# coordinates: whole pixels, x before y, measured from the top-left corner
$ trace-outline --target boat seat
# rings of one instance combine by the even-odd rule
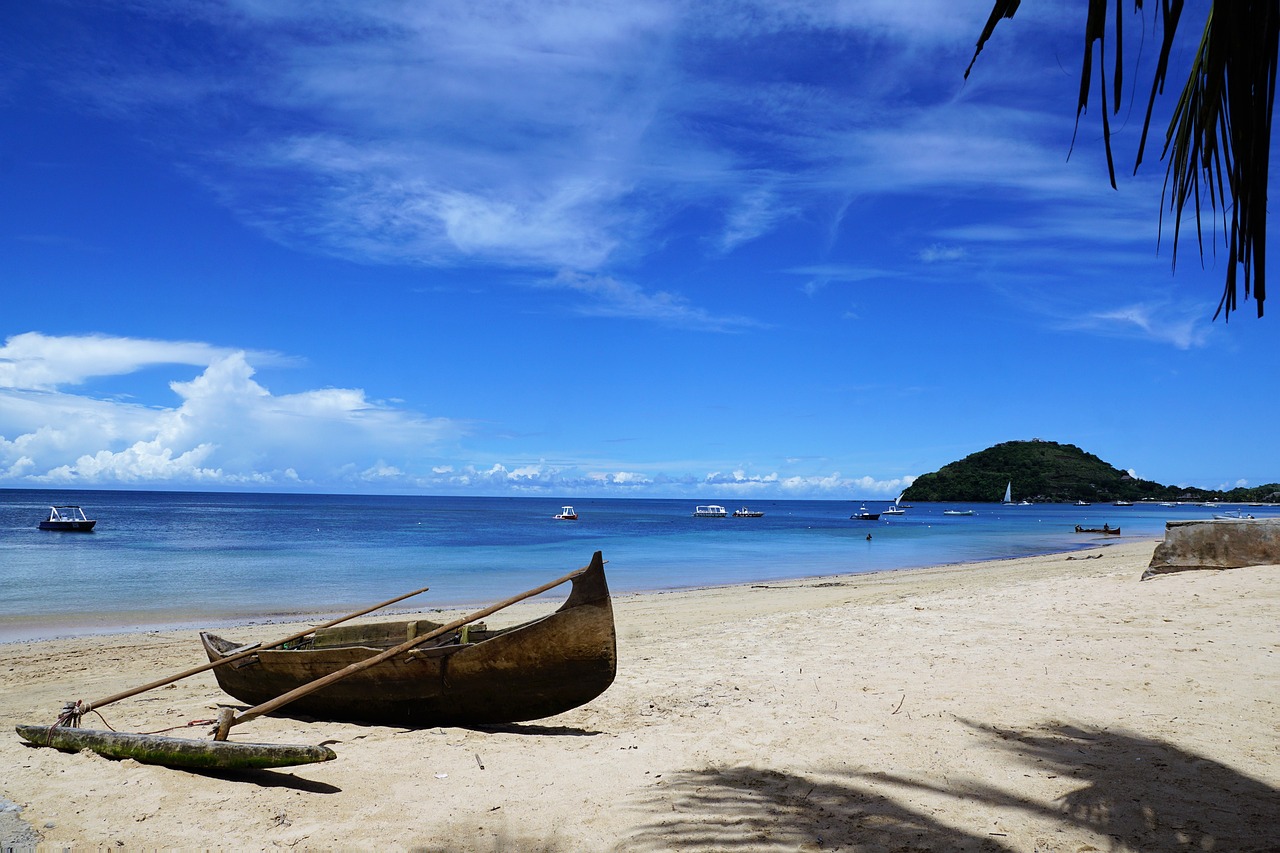
[[[428,620],[413,620],[406,622],[393,622],[358,625],[340,625],[315,631],[312,647],[316,649],[357,646],[365,646],[377,648],[394,646],[438,628],[442,625]]]

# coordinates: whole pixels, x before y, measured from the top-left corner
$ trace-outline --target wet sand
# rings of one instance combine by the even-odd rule
[[[25,746],[11,730],[15,723],[50,722],[66,699],[92,700],[204,662],[193,631],[171,631],[0,645],[0,830],[0,841],[61,847],[132,847],[591,851],[738,850],[1274,850],[1280,811],[1280,566],[1172,575],[1138,583],[1155,542],[1123,543],[1092,551],[970,565],[617,597],[619,675],[611,689],[586,706],[548,720],[487,730],[395,728],[263,717],[236,730],[239,740],[331,744],[340,758],[322,765],[235,774],[194,773]],[[101,709],[116,730],[149,731],[212,717],[225,697],[207,673]],[[247,641],[284,636],[290,625],[255,626],[224,632]],[[531,601],[489,623],[517,622],[555,606]]]

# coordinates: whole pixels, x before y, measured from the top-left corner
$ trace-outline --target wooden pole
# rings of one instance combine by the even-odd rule
[[[255,643],[231,655],[153,682],[121,692],[89,704],[80,703],[78,710],[81,715],[92,710],[147,691],[249,656],[264,647],[262,643]],[[266,646],[270,648],[300,639],[318,630],[334,626],[428,591],[429,586],[411,592],[291,635]]]
[[[277,710],[297,699],[409,650],[434,638],[526,599],[535,596],[580,576],[592,567],[586,566],[557,579],[456,620],[364,660],[356,662],[325,676],[302,685],[280,696],[230,717],[220,718],[215,740],[225,740],[230,728]]]

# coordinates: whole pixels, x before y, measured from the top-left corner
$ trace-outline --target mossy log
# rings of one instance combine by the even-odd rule
[[[254,743],[195,740],[152,735],[40,725],[17,725],[16,732],[31,744],[75,752],[88,749],[107,758],[118,759],[130,758],[142,763],[194,769],[263,769],[328,761],[337,757],[334,751],[324,746]]]

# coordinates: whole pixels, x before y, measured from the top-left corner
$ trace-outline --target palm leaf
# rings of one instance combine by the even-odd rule
[[[1243,272],[1244,299],[1252,294],[1261,318],[1265,299],[1266,206],[1272,117],[1280,36],[1280,0],[1214,0],[1208,14],[1202,38],[1166,133],[1162,157],[1168,161],[1159,223],[1163,232],[1163,207],[1166,200],[1174,216],[1174,265],[1184,210],[1190,205],[1196,216],[1197,243],[1203,259],[1205,250],[1201,217],[1205,204],[1221,218],[1229,258],[1223,291],[1215,317],[1238,310],[1239,272]],[[1095,42],[1099,52],[1101,114],[1110,183],[1116,186],[1108,111],[1105,71],[1108,0],[1088,0],[1085,46],[1075,129],[1089,99]],[[1163,18],[1163,36],[1134,167],[1135,173],[1142,160],[1156,96],[1164,90],[1173,41],[1182,18],[1183,0],[1162,0],[1157,14]],[[1115,0],[1114,110],[1119,111],[1122,98],[1122,0]],[[966,73],[966,77],[1000,19],[1014,17],[1019,0],[997,0]],[[1143,8],[1142,0],[1134,0],[1135,11]]]

